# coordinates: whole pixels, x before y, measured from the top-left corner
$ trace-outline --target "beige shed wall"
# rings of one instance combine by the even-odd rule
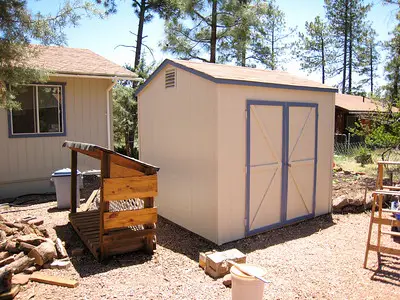
[[[261,100],[295,102],[318,103],[319,120],[318,125],[318,157],[316,191],[316,215],[328,213],[331,209],[331,195],[332,173],[334,118],[334,93],[279,89],[233,85],[218,85],[218,174],[218,245],[245,237],[245,226],[244,221],[245,217],[246,165],[246,100]]]
[[[0,108],[0,198],[14,194],[30,192],[42,189],[44,184],[51,188],[48,179],[53,171],[70,165],[70,151],[61,147],[64,140],[73,140],[98,144],[107,147],[107,112],[106,89],[111,85],[111,80],[105,79],[96,79],[52,77],[49,82],[66,82],[65,90],[66,136],[50,137],[8,138],[8,120],[6,110]],[[82,171],[94,168],[100,169],[98,161],[82,155],[78,157],[78,168]],[[43,183],[40,189],[34,182]]]
[[[177,69],[177,87],[165,89],[164,82],[164,72],[169,66],[165,67],[139,95],[139,125],[140,159],[160,167],[158,175],[159,194],[156,199],[159,214],[168,219],[212,241],[217,242],[217,133],[217,111],[216,84],[184,71]]]

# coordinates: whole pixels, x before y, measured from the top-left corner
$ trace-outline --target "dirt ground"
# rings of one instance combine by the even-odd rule
[[[383,267],[378,271],[376,254],[371,252],[367,270],[362,268],[369,217],[369,213],[324,216],[292,226],[272,231],[218,247],[210,242],[160,217],[158,225],[158,243],[156,252],[152,257],[139,252],[114,257],[103,263],[98,263],[88,252],[85,256],[71,258],[72,266],[67,270],[42,270],[41,272],[79,280],[79,287],[72,289],[30,282],[18,295],[16,299],[204,299],[230,299],[231,290],[222,284],[222,279],[215,280],[204,274],[203,270],[198,267],[198,256],[200,251],[221,250],[236,248],[247,254],[248,262],[265,267],[268,271],[267,278],[273,282],[265,287],[265,299],[304,299],[308,298],[327,299],[400,299],[400,258],[383,257]],[[68,211],[60,211],[56,209],[56,202],[49,202],[20,207],[1,208],[1,213],[9,220],[31,215],[42,216],[48,228],[66,242],[68,251],[75,247],[83,246],[67,220]]]

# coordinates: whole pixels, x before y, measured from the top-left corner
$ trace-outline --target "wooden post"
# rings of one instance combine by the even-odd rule
[[[71,209],[71,213],[76,213],[77,211],[77,152],[73,150],[71,152],[71,206],[70,204]]]
[[[155,238],[155,234],[151,234],[146,236],[145,241],[146,245],[145,246],[146,252],[150,254],[153,254],[156,247],[156,243],[154,242]],[[146,197],[148,198],[143,198],[144,204],[144,208],[150,208],[154,207],[154,197]],[[156,224],[147,224],[143,226],[146,229],[152,229],[156,228]],[[152,170],[149,169],[145,170],[145,175],[152,175],[157,173]]]
[[[100,200],[100,230],[99,234],[100,248],[100,261],[101,259],[102,261],[105,256],[105,251],[103,242],[104,228],[104,212],[106,211],[107,207],[107,202],[104,201],[104,179],[110,177],[110,157],[108,153],[103,152],[101,156],[101,179]]]
[[[377,185],[377,189],[382,189],[383,187],[383,178],[384,168],[383,163],[378,163],[378,170]]]
[[[376,204],[377,196],[375,193],[373,196],[373,199],[371,211],[370,222],[369,226],[367,242],[365,256],[364,263],[364,267],[365,269],[367,265],[368,255],[369,253],[371,236],[373,223],[375,215]]]

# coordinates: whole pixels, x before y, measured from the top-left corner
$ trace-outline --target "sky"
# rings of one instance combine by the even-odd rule
[[[67,46],[75,48],[85,48],[93,51],[120,65],[129,64],[133,65],[134,57],[134,53],[131,48],[117,47],[119,45],[135,45],[135,36],[129,32],[136,32],[138,22],[137,18],[134,14],[131,4],[132,0],[117,0],[118,5],[116,14],[111,15],[104,19],[94,17],[89,19],[83,17],[78,27],[66,28],[64,31],[67,37]],[[285,14],[288,27],[297,27],[298,31],[304,31],[304,25],[306,21],[312,21],[317,15],[324,16],[324,0],[276,0],[276,2]],[[391,5],[383,5],[380,0],[369,0],[374,3],[368,17],[372,24],[373,28],[377,31],[379,40],[385,41],[389,39],[389,32],[394,28],[395,20],[395,6]],[[173,58],[170,54],[161,52],[159,45],[164,36],[164,22],[156,17],[150,23],[145,24],[144,35],[148,35],[144,41],[153,51],[155,60],[159,63],[166,58]],[[32,12],[55,13],[64,1],[62,0],[28,0],[28,7]],[[309,75],[300,70],[300,66],[299,62],[291,60],[284,66],[287,71],[302,77],[307,77],[313,80],[320,81],[321,74],[313,74]],[[378,72],[379,79],[377,81],[377,85],[384,84],[383,65],[380,65]],[[335,78],[327,81],[327,83],[333,85],[337,83],[339,79]],[[148,58],[153,59],[149,54]]]

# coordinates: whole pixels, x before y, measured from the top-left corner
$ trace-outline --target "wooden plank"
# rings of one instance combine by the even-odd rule
[[[400,161],[378,161],[378,164],[381,165],[400,165]]]
[[[78,286],[78,282],[75,280],[68,279],[54,276],[47,275],[36,272],[30,276],[30,280],[33,281],[54,285],[67,287],[72,288],[74,288]]]
[[[90,196],[86,202],[86,203],[83,204],[80,209],[81,212],[85,212],[88,211],[88,210],[96,197],[99,190],[100,189],[97,189],[93,190]]]
[[[130,211],[110,212],[104,213],[104,229],[108,229],[119,228],[138,225],[145,224],[151,224],[157,222],[157,208],[145,208],[147,209],[142,209]]]
[[[119,241],[111,243],[106,245],[107,249],[107,253],[108,255],[112,255],[121,254],[138,250],[143,248],[144,246],[144,241],[141,239],[136,239],[135,241],[131,241],[128,243],[125,241]]]
[[[400,196],[400,191],[395,191],[381,190],[377,190],[372,193],[372,194],[381,195],[385,195]]]
[[[128,241],[135,238],[141,237],[145,237],[150,234],[155,234],[156,230],[155,229],[151,229],[137,230],[137,231],[129,229],[125,229],[127,230],[123,230],[116,232],[110,232],[104,235],[103,237],[103,241],[108,243],[113,242],[119,240],[123,240]]]
[[[389,231],[383,230],[382,229],[381,233],[384,234],[393,236],[400,237],[400,232]]]
[[[71,203],[70,205],[71,209],[71,213],[76,213],[77,209],[77,152],[73,151],[71,151]]]
[[[146,175],[144,173],[134,169],[121,166],[114,163],[111,163],[110,168],[110,177],[112,178],[116,178],[133,177]]]
[[[400,187],[398,186],[391,186],[383,185],[382,189],[383,187],[383,189],[396,190],[400,190]]]
[[[377,224],[393,226],[400,226],[400,220],[390,219],[384,218],[378,219],[380,218],[374,218],[373,221],[373,223]]]
[[[149,176],[132,177],[122,178],[116,178],[104,179],[104,197],[105,201],[122,200],[130,199],[135,198],[152,197],[156,196],[158,192],[157,183],[157,175],[151,175]]]
[[[382,213],[383,212],[389,213],[400,214],[400,210],[396,210],[386,209],[382,209]]]
[[[110,177],[110,154],[104,152],[102,153],[101,162],[101,179],[100,202],[100,224],[99,228],[100,240],[100,260],[104,260],[103,259],[106,255],[104,246],[103,241],[104,229],[104,215],[106,210],[107,212],[108,208],[108,204],[106,207],[105,196],[105,185],[104,183],[106,179]]]
[[[373,251],[383,253],[395,255],[400,255],[400,249],[397,249],[385,247],[381,246],[378,250],[378,246],[374,245],[369,245],[370,252],[371,251]]]
[[[71,224],[73,227],[75,231],[86,246],[94,256],[97,259],[99,259],[99,256],[98,249],[92,247],[92,245],[80,231],[76,226],[76,225],[71,219],[71,214],[70,217]]]

